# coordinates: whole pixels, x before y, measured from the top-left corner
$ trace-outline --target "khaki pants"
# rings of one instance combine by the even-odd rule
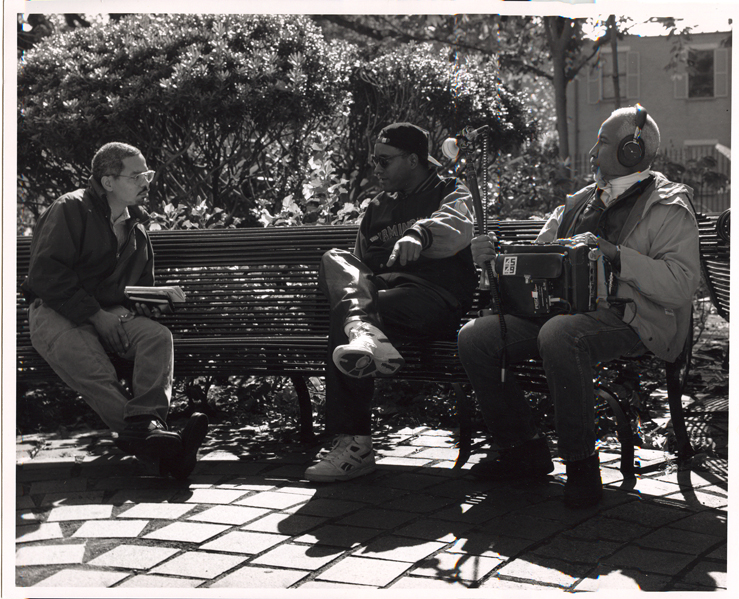
[[[81,396],[113,431],[119,432],[125,428],[127,418],[139,415],[149,415],[166,423],[171,398],[174,360],[172,336],[168,328],[153,320],[139,315],[123,324],[130,341],[130,347],[122,357],[133,362],[132,395],[123,387],[92,323],[76,325],[37,299],[29,309],[29,322],[32,345],[49,364],[62,380]]]

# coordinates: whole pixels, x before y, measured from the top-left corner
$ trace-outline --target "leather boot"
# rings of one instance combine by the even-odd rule
[[[594,506],[601,500],[603,492],[598,453],[583,460],[566,462],[566,483],[564,489],[564,502],[567,507],[576,508],[582,508]]]
[[[526,441],[520,445],[510,448],[501,449],[498,456],[492,460],[480,462],[471,467],[470,472],[475,477],[492,481],[499,480],[508,480],[524,478],[532,478],[545,476],[551,472],[554,468],[546,438],[540,437]]]

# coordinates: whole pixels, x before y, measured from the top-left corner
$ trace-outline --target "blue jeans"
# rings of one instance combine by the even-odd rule
[[[119,432],[125,428],[127,418],[142,415],[149,415],[165,423],[170,405],[174,364],[172,334],[166,327],[151,319],[139,315],[123,324],[131,345],[122,357],[134,362],[131,396],[123,386],[92,324],[77,325],[36,299],[29,311],[29,322],[32,345],[67,385],[80,394],[112,431]]]
[[[570,315],[557,315],[548,318],[530,319],[505,315],[507,363],[514,364],[541,356],[549,389],[554,403],[559,455],[565,462],[586,459],[595,452],[594,365],[621,357],[642,355],[646,349],[635,330],[623,321],[617,311],[604,309],[593,312]],[[458,344],[460,358],[474,389],[487,426],[496,443],[503,447],[512,447],[534,437],[537,432],[531,408],[513,372],[507,371],[505,385],[501,381],[500,360],[503,348],[498,314],[478,318],[466,324],[459,333]]]
[[[443,337],[453,338],[464,310],[448,292],[422,280],[395,271],[376,275],[351,252],[334,248],[323,255],[319,275],[319,286],[328,299],[331,309],[328,353],[326,367],[326,431],[331,434],[371,435],[371,406],[374,393],[374,377],[358,378],[346,377],[334,364],[332,357],[334,348],[349,341],[343,327],[351,321],[363,321],[375,325],[394,343],[398,343]]]

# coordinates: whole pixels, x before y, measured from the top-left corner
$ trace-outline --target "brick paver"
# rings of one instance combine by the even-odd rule
[[[468,583],[479,581],[502,564],[502,560],[494,558],[455,553],[442,552],[424,560],[411,571],[412,575],[460,581],[464,581]]]
[[[76,564],[81,563],[85,550],[85,544],[66,544],[62,545],[53,545],[23,546],[16,552],[16,566],[52,565],[59,564]]]
[[[187,522],[176,522],[165,526],[146,535],[145,538],[150,539],[201,543],[229,529],[227,525],[221,525]]]
[[[210,588],[234,588],[243,589],[266,588],[272,589],[279,588],[289,588],[298,581],[306,577],[308,573],[303,570],[281,569],[249,566],[245,566],[221,578],[211,585]]]
[[[104,566],[120,568],[125,568],[133,570],[146,570],[153,567],[167,559],[178,552],[178,549],[162,547],[156,547],[124,544],[118,546],[107,552],[91,560],[89,564],[95,566]]]
[[[409,563],[350,556],[320,574],[317,578],[324,580],[381,587],[388,585],[396,578],[409,569]]]
[[[150,571],[155,574],[165,574],[206,579],[211,579],[237,566],[244,560],[243,556],[236,556],[198,551],[185,553],[174,558],[161,565],[157,566]]]
[[[282,542],[290,538],[288,535],[283,535],[246,531],[234,531],[226,534],[204,544],[200,547],[207,550],[219,551],[242,554],[256,554],[261,553]]]
[[[97,538],[135,538],[142,532],[148,523],[144,520],[101,520],[84,522],[81,527],[76,530],[72,536],[76,537]]]
[[[590,510],[567,510],[562,503],[563,463],[555,459],[555,473],[542,483],[481,483],[467,472],[451,470],[456,452],[450,432],[421,427],[388,433],[375,474],[341,484],[311,484],[301,478],[312,454],[295,445],[270,444],[263,457],[245,461],[243,447],[228,451],[233,431],[213,427],[214,451],[206,443],[195,473],[185,482],[162,479],[149,467],[97,444],[98,452],[109,452],[110,460],[86,455],[95,433],[46,445],[40,435],[20,446],[16,502],[15,557],[17,597],[28,587],[55,587],[54,593],[64,595],[65,588],[166,589],[175,595],[189,588],[218,593],[217,589],[299,589],[306,592],[352,596],[371,589],[401,592],[424,589],[443,597],[472,591],[505,593],[543,591],[711,591],[727,589],[727,484],[725,459],[712,472],[659,470],[666,458],[664,452],[643,452],[639,459],[658,466],[631,486],[623,484],[617,453],[602,451],[604,501]]]
[[[316,547],[307,545],[283,544],[254,559],[252,563],[259,565],[264,565],[307,570],[318,569],[342,554],[344,548],[324,546]]]
[[[70,588],[78,587],[83,588],[108,588],[129,575],[126,573],[106,571],[93,571],[78,569],[64,569],[42,580],[33,586],[41,587]]]
[[[89,520],[98,519],[106,519],[111,517],[113,506],[109,505],[75,505],[73,506],[62,506],[53,508],[48,515],[47,521],[51,522],[56,521]]]

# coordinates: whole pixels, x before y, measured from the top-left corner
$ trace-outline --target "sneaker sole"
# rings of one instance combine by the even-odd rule
[[[377,372],[377,366],[371,354],[355,351],[346,351],[339,347],[337,347],[333,355],[333,361],[337,368],[344,374],[353,378],[364,378],[370,376],[374,376]]]
[[[390,376],[394,374],[404,366],[405,361],[400,355],[398,358],[394,358],[387,361],[381,362],[377,367],[378,375],[385,376]]]
[[[333,359],[335,365],[342,373],[353,378],[364,378],[370,376],[390,376],[396,373],[405,364],[405,360],[400,356],[384,361],[375,360],[372,354],[355,351],[345,351],[338,347],[334,352]]]
[[[305,476],[307,480],[314,482],[337,482],[350,480],[356,478],[373,473],[376,469],[376,465],[374,465],[357,469],[345,474],[339,475],[327,475],[310,473],[306,471]]]

